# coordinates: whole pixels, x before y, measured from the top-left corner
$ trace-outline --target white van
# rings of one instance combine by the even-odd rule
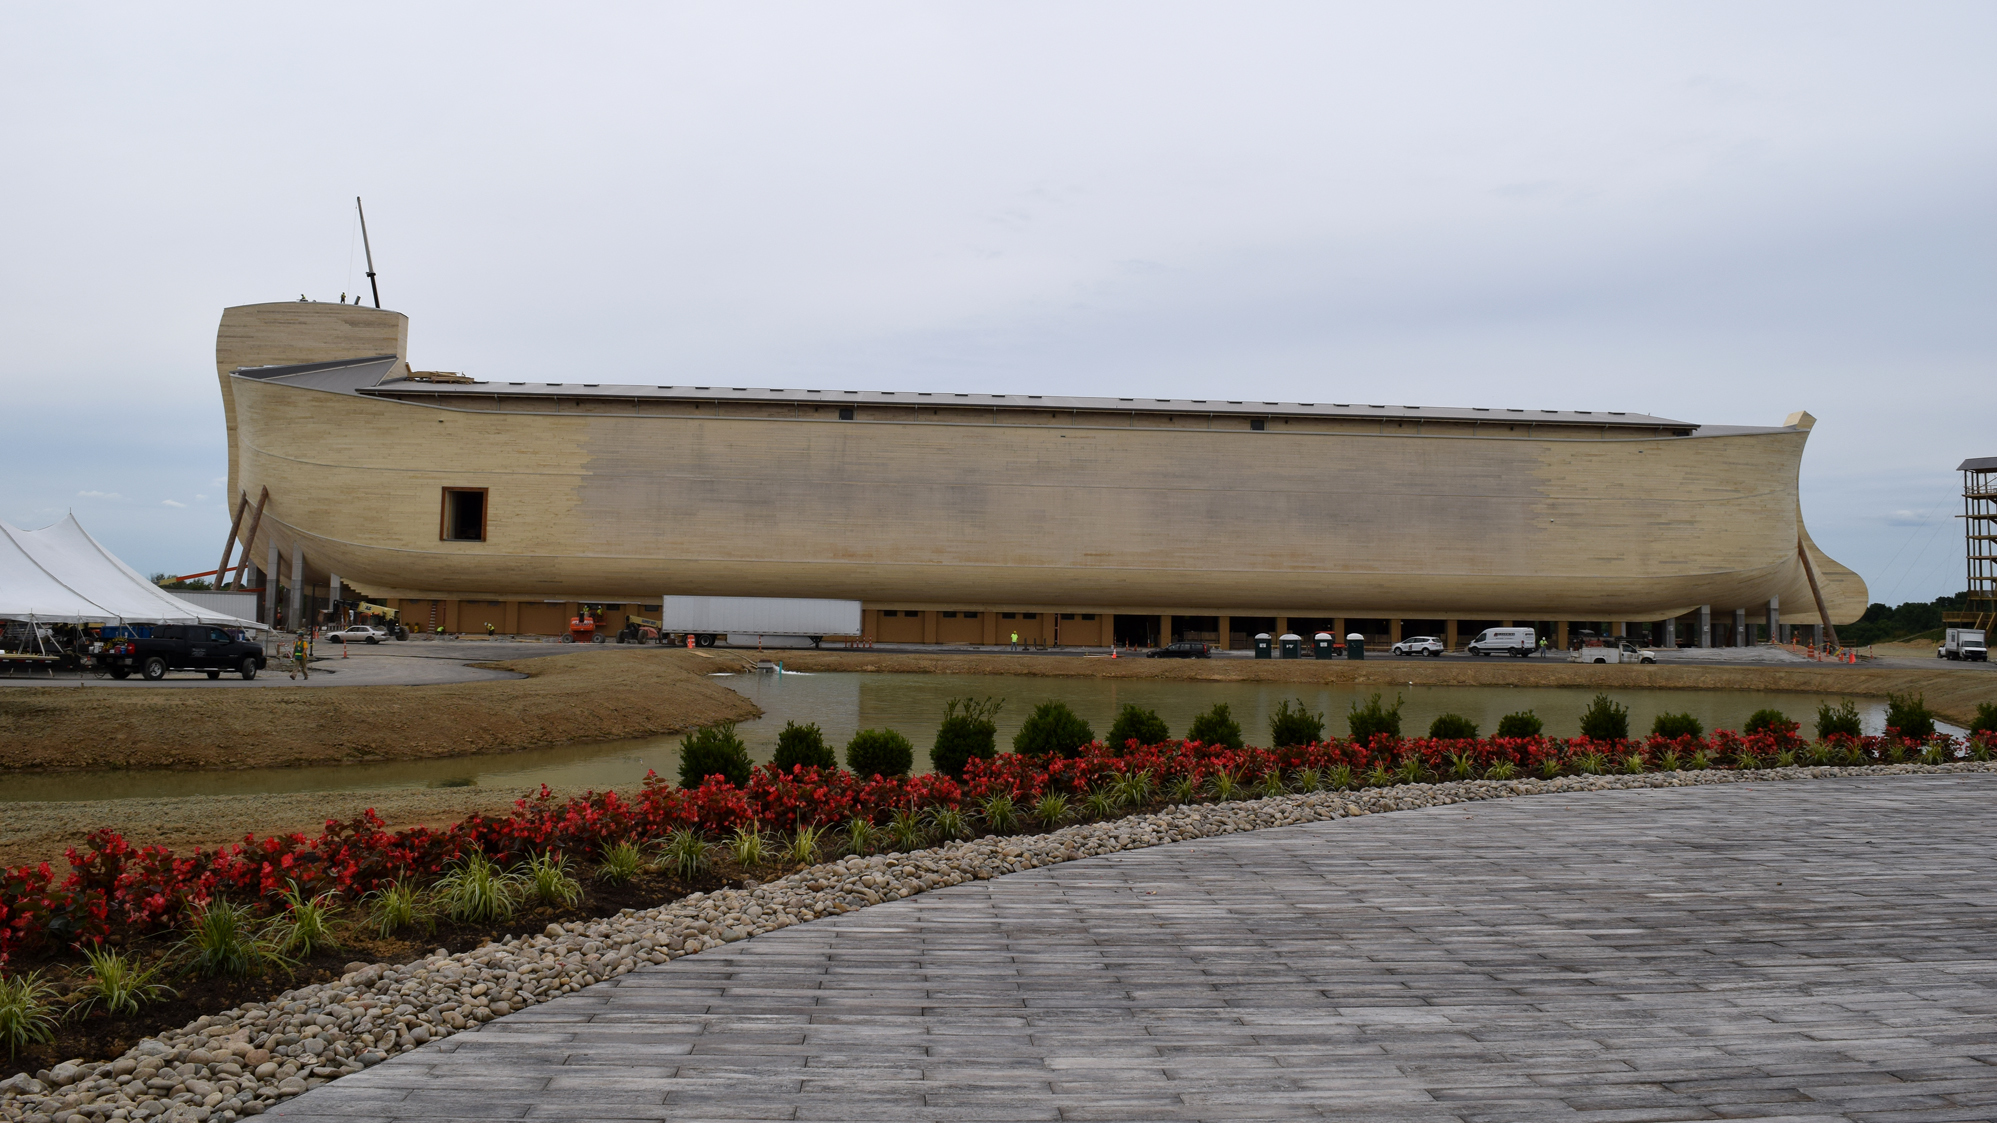
[[[1522,657],[1533,654],[1537,648],[1537,636],[1532,628],[1503,627],[1488,629],[1480,633],[1466,645],[1466,650],[1470,655],[1482,656],[1499,653]]]

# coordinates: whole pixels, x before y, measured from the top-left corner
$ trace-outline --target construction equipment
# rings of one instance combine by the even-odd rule
[[[635,643],[641,645],[648,643],[657,643],[662,641],[663,630],[661,621],[634,616],[627,616],[626,623],[618,634],[616,643]]]

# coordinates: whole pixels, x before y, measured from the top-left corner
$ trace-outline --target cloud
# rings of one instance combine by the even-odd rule
[[[188,505],[171,499],[162,500],[162,505],[175,508],[184,508]]]
[[[124,498],[120,493],[92,490],[84,490],[77,493],[79,497],[101,499],[120,500]]]

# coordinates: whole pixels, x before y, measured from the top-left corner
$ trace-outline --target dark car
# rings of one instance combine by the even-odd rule
[[[119,628],[120,635],[107,637],[93,653],[98,666],[116,679],[125,679],[136,670],[147,680],[158,681],[170,670],[203,670],[210,679],[219,679],[224,670],[238,673],[248,681],[267,665],[262,644],[213,625],[154,625],[143,628]]]
[[[1210,645],[1203,642],[1179,641],[1154,650],[1148,654],[1147,658],[1209,658]]]

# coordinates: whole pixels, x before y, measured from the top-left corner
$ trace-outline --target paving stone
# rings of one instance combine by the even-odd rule
[[[1573,793],[1364,816],[1137,850],[961,885],[789,928],[628,974],[395,1058],[280,1105],[269,1114],[292,1120],[588,1119],[1043,1120],[1357,1119],[1395,1121],[1639,1123],[1726,1118],[1905,1121],[1991,1119],[1997,1104],[1997,858],[1967,841],[1997,837],[1997,776],[1961,774]]]

